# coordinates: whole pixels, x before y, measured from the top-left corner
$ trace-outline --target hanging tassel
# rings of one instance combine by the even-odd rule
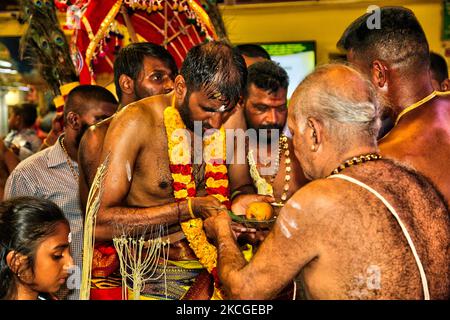
[[[98,168],[92,185],[88,197],[85,219],[84,230],[82,273],[82,278],[80,292],[80,300],[89,300],[90,296],[90,291],[92,272],[92,261],[94,249],[96,220],[100,204],[100,199],[103,192],[103,180],[106,175],[109,161],[109,154],[103,163]]]

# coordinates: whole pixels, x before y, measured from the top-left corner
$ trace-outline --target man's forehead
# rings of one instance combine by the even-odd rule
[[[169,67],[165,61],[157,57],[145,56],[143,61],[142,70],[147,72],[151,72],[155,70],[160,71],[162,71],[167,73],[171,73],[171,71]]]
[[[251,84],[249,88],[248,95],[248,99],[257,100],[263,100],[261,99],[270,100],[287,100],[287,88],[285,88],[279,87],[278,90],[274,91],[260,88],[255,85],[256,84]]]
[[[223,94],[217,91],[208,92],[205,90],[200,90],[197,92],[203,103],[207,103],[210,107],[216,109],[217,112],[224,112],[231,108],[232,107],[230,103],[223,95]]]

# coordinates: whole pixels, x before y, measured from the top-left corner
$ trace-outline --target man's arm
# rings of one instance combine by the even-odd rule
[[[63,124],[63,117],[64,113],[62,112],[57,112],[53,118],[52,121],[52,127],[49,133],[45,139],[44,140],[39,149],[39,151],[41,151],[55,144],[60,134],[64,131]]]
[[[144,146],[144,144],[151,145],[152,141],[148,137],[150,119],[146,119],[139,107],[130,106],[124,109],[115,116],[106,134],[101,159],[101,164],[108,156],[107,172],[104,179],[100,207],[98,211],[96,237],[100,240],[111,240],[114,236],[116,225],[119,229],[144,231],[148,226],[165,223],[173,224],[181,220],[185,220],[189,217],[188,208],[184,203],[180,204],[175,203],[147,208],[143,207],[131,207],[126,204],[126,199],[131,187],[133,179],[135,165],[140,151]],[[148,177],[151,178],[151,172]]]
[[[79,185],[80,203],[83,213],[85,213],[90,187],[95,176],[101,154],[104,136],[101,132],[95,133],[96,127],[95,125],[89,128],[84,134],[80,142],[78,150],[79,181]]]
[[[0,161],[2,161],[6,167],[8,171],[8,174],[10,174],[18,164],[20,161],[18,157],[8,148],[4,145],[3,141],[0,141]]]
[[[152,133],[150,129],[154,120],[140,110],[141,105],[133,105],[123,109],[115,116],[107,132],[103,147],[101,163],[108,157],[107,172],[104,179],[100,206],[97,217],[96,239],[101,240],[111,240],[115,234],[115,229],[118,225],[120,231],[135,230],[144,232],[150,225],[169,224],[174,224],[191,218],[187,201],[148,207],[129,206],[126,201],[133,179],[137,159],[141,150],[146,146],[151,146],[153,140],[148,138]],[[193,198],[192,203],[193,209],[196,214],[207,215],[208,211],[202,208],[215,207],[220,207],[220,202],[212,196]],[[150,180],[154,173],[146,173]]]
[[[281,211],[275,225],[250,262],[246,262],[235,241],[230,225],[230,218],[224,213],[206,220],[205,225],[208,236],[215,238],[218,245],[218,264],[219,276],[230,299],[272,299],[311,261],[319,255],[318,233],[314,221],[314,215],[310,213],[317,209],[311,200],[316,192],[313,187],[308,190],[300,190],[292,197]]]

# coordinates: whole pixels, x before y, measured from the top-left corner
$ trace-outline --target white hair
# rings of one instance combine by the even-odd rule
[[[332,138],[348,140],[348,134],[357,135],[357,138],[369,138],[372,143],[376,143],[376,139],[380,128],[380,108],[373,85],[359,72],[355,69],[347,65],[334,63],[318,67],[314,72],[307,76],[297,88],[294,93],[290,107],[293,111],[297,124],[301,133],[304,132],[308,118],[312,117],[323,123],[328,130]],[[333,76],[332,72],[340,70],[344,71],[348,76],[342,78],[347,80],[347,82],[336,87],[332,86],[329,79]]]

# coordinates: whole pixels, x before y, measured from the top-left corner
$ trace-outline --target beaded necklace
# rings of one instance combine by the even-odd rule
[[[367,162],[380,159],[382,158],[382,156],[376,153],[369,153],[371,154],[366,154],[354,157],[348,160],[347,160],[341,164],[335,169],[330,173],[330,175],[337,174],[339,173],[346,168],[356,165],[358,165]]]

